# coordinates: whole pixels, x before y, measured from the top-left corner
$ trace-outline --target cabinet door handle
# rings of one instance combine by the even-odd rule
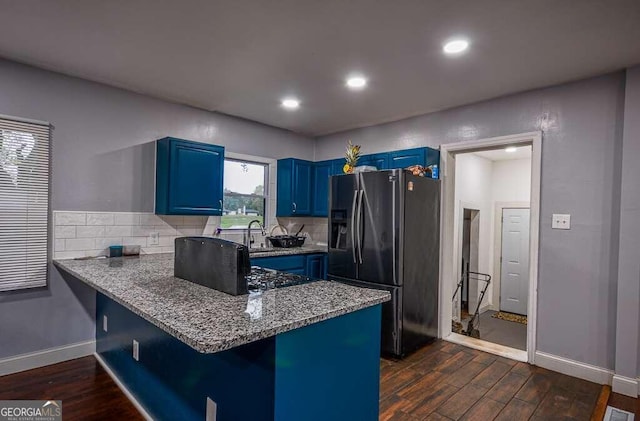
[[[295,213],[297,209],[297,206],[295,202],[292,203],[293,207],[293,213]]]

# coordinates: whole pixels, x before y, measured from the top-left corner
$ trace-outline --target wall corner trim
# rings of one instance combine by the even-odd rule
[[[612,392],[621,394],[635,398],[638,397],[640,392],[639,387],[639,379],[631,378],[615,374],[612,380]]]
[[[540,351],[536,351],[535,356],[535,365],[554,371],[574,377],[600,384],[605,384],[610,385],[614,376],[614,372],[612,370],[584,363]],[[637,393],[637,385],[636,390]]]
[[[107,373],[129,400],[136,408],[145,419],[149,421],[154,421],[147,411],[142,405],[129,390],[120,380],[116,375],[111,369],[104,359],[96,352],[94,352],[94,356],[96,359]]]
[[[94,354],[96,346],[95,340],[88,340],[90,341],[81,342],[34,352],[0,359],[0,376],[16,373],[28,370],[58,363]]]

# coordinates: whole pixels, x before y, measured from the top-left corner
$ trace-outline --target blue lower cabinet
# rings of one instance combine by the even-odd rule
[[[324,254],[323,259],[323,265],[324,263],[323,270],[323,275],[322,279],[328,280],[328,254]]]
[[[293,273],[303,272],[299,274],[304,274],[306,270],[306,255],[293,255],[291,256],[280,256],[274,257],[252,258],[250,263],[254,266],[258,266],[270,269]]]
[[[326,279],[325,272],[325,255],[321,254],[315,255],[308,255],[307,257],[306,272],[307,276],[319,279]]]
[[[275,348],[275,338],[259,341],[215,354],[202,354],[100,293],[96,293],[96,320],[103,320],[103,316],[108,316],[108,332],[96,328],[96,351],[99,355],[154,420],[205,420],[207,396],[217,403],[217,420],[243,420],[272,421],[275,405],[273,397]],[[250,378],[251,388],[256,387],[260,393],[251,394],[251,404],[247,405],[247,382]],[[139,361],[132,358],[132,340],[139,341]]]
[[[326,253],[313,254],[254,258],[251,259],[251,265],[297,274],[319,279],[326,279],[327,257]]]
[[[99,356],[155,421],[202,421],[206,419],[207,397],[217,404],[216,421],[353,421],[374,421],[378,420],[379,394],[379,359],[381,319],[381,304],[214,354],[200,353],[102,294],[96,293],[96,321],[108,317],[108,332],[96,328],[96,351]],[[132,359],[132,340],[139,341],[139,361]]]
[[[275,386],[276,392],[274,421],[378,421],[379,403],[371,398],[379,395],[379,357],[381,310],[379,305],[302,328],[290,331],[276,336],[276,353]]]

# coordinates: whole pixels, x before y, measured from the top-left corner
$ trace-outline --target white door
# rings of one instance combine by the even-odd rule
[[[527,309],[529,285],[529,244],[530,208],[512,209],[504,208],[502,221],[502,251],[500,289],[500,310],[519,314],[527,315]]]

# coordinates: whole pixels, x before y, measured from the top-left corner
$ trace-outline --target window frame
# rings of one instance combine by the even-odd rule
[[[39,282],[25,278],[24,281],[18,284],[13,284],[9,287],[3,283],[0,286],[0,293],[10,293],[14,291],[22,291],[45,287],[49,286],[50,268],[50,264],[52,260],[53,246],[52,225],[52,202],[51,198],[52,194],[52,155],[53,133],[54,126],[50,122],[0,114],[0,119],[9,124],[13,123],[18,124],[32,125],[35,131],[47,131],[46,140],[47,144],[46,151],[46,197],[45,224],[43,232],[44,236],[44,255],[45,257],[42,269],[44,274],[44,279],[40,280]]]
[[[224,158],[224,162],[231,161],[256,165],[263,165],[265,170],[264,179],[264,195],[233,193],[225,193],[224,182],[223,183],[223,206],[222,208],[223,214],[225,209],[224,200],[225,196],[255,198],[262,198],[264,201],[264,205],[263,226],[267,227],[272,219],[272,207],[270,203],[272,194],[270,186],[274,172],[274,168],[275,160],[262,157],[226,152]],[[220,227],[221,231],[231,233],[246,230],[246,227],[226,228],[222,228],[222,218],[226,215],[222,214],[220,218]]]

